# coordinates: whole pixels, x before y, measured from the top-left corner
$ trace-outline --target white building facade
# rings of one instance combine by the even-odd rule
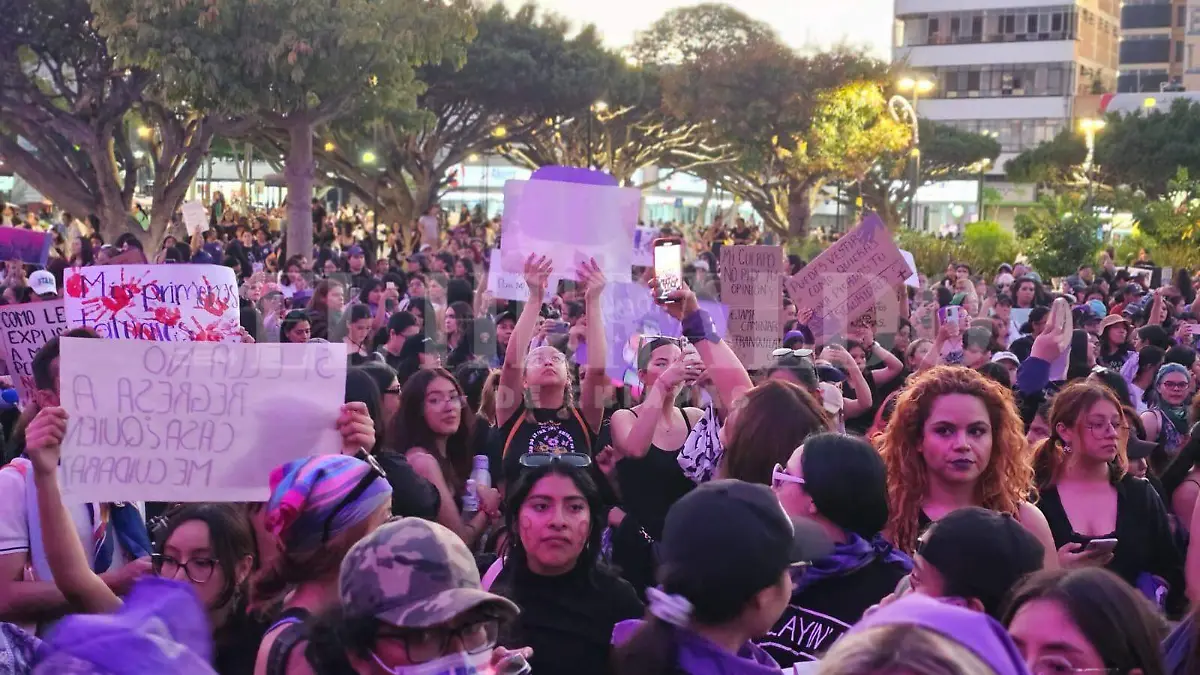
[[[1120,31],[1118,0],[895,0],[894,59],[905,66],[908,75],[931,80],[934,89],[921,95],[917,108],[920,117],[976,132],[995,132],[1003,152],[989,173],[1001,174],[1005,163],[1020,152],[1048,140],[1073,124],[1075,96],[1115,91]]]

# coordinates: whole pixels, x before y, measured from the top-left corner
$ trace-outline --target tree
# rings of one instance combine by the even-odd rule
[[[1169,192],[1178,169],[1182,168],[1200,176],[1200,149],[1195,142],[1200,135],[1200,104],[1186,99],[1178,99],[1166,110],[1139,111],[1124,115],[1113,114],[1106,117],[1106,126],[1095,134],[1095,161],[1097,165],[1097,180],[1111,186],[1126,186],[1144,191],[1150,197],[1159,197]]]
[[[526,5],[511,14],[501,2],[471,13],[479,34],[466,48],[465,62],[444,61],[419,68],[418,77],[426,89],[417,97],[417,110],[384,106],[366,108],[329,126],[316,147],[323,167],[349,180],[361,197],[371,199],[375,190],[391,222],[405,222],[437,202],[451,185],[453,169],[472,154],[500,153],[503,147],[520,144],[545,130],[549,120],[582,112],[604,94],[608,83],[622,62],[605,48],[590,25],[568,39],[570,25],[560,19],[539,14],[534,5]],[[360,161],[367,151],[376,157],[373,166]]]
[[[201,162],[219,122],[179,106],[173,106],[154,96],[155,77],[150,71],[122,61],[99,31],[87,0],[0,0],[0,16],[6,17],[0,32],[0,152],[14,171],[57,204],[77,217],[97,216],[102,236],[109,241],[131,231],[148,246],[157,247]],[[149,229],[145,231],[129,217],[142,166],[150,171],[152,208]]]
[[[1052,195],[1041,195],[1034,207],[1016,217],[1016,233],[1025,243],[1024,247],[1031,264],[1044,278],[1069,276],[1084,262],[1093,260],[1103,244],[1100,237],[1101,225],[1098,215],[1086,208],[1086,197],[1075,191]]]
[[[368,105],[411,109],[421,88],[415,69],[419,64],[460,61],[473,29],[463,4],[406,0],[379,2],[372,0],[224,0],[94,0],[98,27],[130,61],[161,73],[163,87],[172,100],[187,100],[201,110],[228,108],[257,118],[265,127],[284,131],[288,137],[286,173],[288,185],[288,255],[312,253],[312,222],[309,208],[314,180],[313,136],[317,128]]]
[[[520,142],[507,144],[502,149],[505,157],[514,163],[534,169],[548,165],[588,166],[589,156],[593,166],[609,173],[623,184],[631,184],[634,174],[640,169],[653,165],[666,169],[654,181],[643,181],[638,187],[647,187],[663,180],[675,171],[695,171],[703,167],[722,164],[731,160],[727,145],[709,140],[704,126],[675,117],[663,108],[659,66],[624,67],[615,73],[600,106],[592,105],[580,115],[551,119]]]
[[[1082,181],[1081,168],[1086,158],[1087,150],[1084,139],[1071,129],[1066,129],[1050,140],[1025,150],[1007,162],[1005,169],[1008,179],[1015,182],[1032,183],[1049,186],[1058,186]]]
[[[682,7],[669,11],[648,29],[638,34],[631,52],[632,57],[641,65],[680,65],[694,62],[705,54],[714,51],[731,51],[743,49],[756,44],[778,42],[777,33],[767,24],[753,19],[731,6],[717,3],[705,3],[689,7]]]
[[[995,161],[1001,151],[1001,146],[995,138],[927,120],[921,118],[918,123],[920,133],[921,185],[960,177],[976,179],[985,162]],[[875,166],[851,187],[843,191],[843,204],[857,204],[856,198],[861,196],[865,208],[875,211],[890,228],[897,229],[904,221],[904,214],[918,186],[912,182],[911,153],[907,150],[881,155]]]
[[[769,227],[787,238],[807,236],[810,217],[824,186],[831,180],[853,180],[868,173],[882,153],[902,151],[910,143],[910,127],[889,116],[883,87],[888,71],[887,65],[862,53],[844,49],[801,56],[781,44],[764,42],[735,50],[711,50],[677,69],[666,81],[666,102],[670,112],[695,123],[707,125],[715,136],[731,144],[738,161],[700,173],[751,204]]]
[[[1019,247],[1013,232],[999,223],[991,221],[979,221],[966,225],[962,238],[962,253],[961,260],[971,265],[972,269],[989,276],[1001,263],[1014,261],[1019,251]]]

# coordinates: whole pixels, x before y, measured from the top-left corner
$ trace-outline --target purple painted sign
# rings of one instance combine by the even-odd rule
[[[29,264],[45,266],[48,256],[52,241],[52,234],[12,227],[0,227],[0,261],[7,261],[17,259]]]

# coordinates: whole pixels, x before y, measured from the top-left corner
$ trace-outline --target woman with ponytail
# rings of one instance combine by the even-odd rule
[[[1038,505],[1049,523],[1062,568],[1105,566],[1155,600],[1165,599],[1165,610],[1180,612],[1186,603],[1181,554],[1174,542],[1166,511],[1158,495],[1149,482],[1127,474],[1127,446],[1131,433],[1118,399],[1108,388],[1094,382],[1075,382],[1056,394],[1049,416],[1050,437],[1036,446],[1034,464],[1039,496]],[[1115,548],[1101,540],[1116,540]]]
[[[667,515],[660,547],[659,587],[646,590],[650,608],[646,619],[619,623],[614,631],[614,675],[710,675],[779,675],[780,666],[753,641],[767,633],[787,606],[792,587],[789,570],[794,563],[822,558],[833,548],[818,526],[789,519],[774,494],[765,486],[733,480],[719,480],[703,484],[676,502]]]

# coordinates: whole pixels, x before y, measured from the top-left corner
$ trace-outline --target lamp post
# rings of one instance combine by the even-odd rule
[[[590,169],[594,168],[593,153],[593,118],[597,115],[602,113],[608,109],[608,104],[602,100],[594,102],[590,107],[587,122],[587,148],[586,152],[587,158],[587,167]]]
[[[984,220],[984,194],[985,176],[987,168],[991,165],[992,161],[990,158],[983,158],[978,164],[978,182],[977,205],[977,222]],[[993,138],[998,138],[998,132],[991,130],[981,131],[981,135]]]
[[[374,182],[373,199],[373,234],[376,238],[378,234],[379,210],[379,197],[380,177],[377,175]],[[361,158],[363,164],[373,168],[378,160],[378,158],[375,152],[369,150],[363,152]]]
[[[1087,208],[1089,215],[1092,211],[1093,203],[1093,182],[1095,135],[1107,125],[1103,119],[1089,118],[1084,118],[1079,121],[1080,130],[1084,133],[1087,152],[1083,166],[1083,170],[1087,183]]]
[[[894,97],[904,101],[904,107],[910,116],[913,133],[913,146],[910,152],[912,160],[913,187],[909,203],[908,226],[910,230],[914,228],[916,216],[916,196],[920,183],[921,176],[920,159],[919,122],[917,111],[920,96],[933,90],[935,84],[930,80],[923,78],[904,77],[897,84],[897,88],[903,92],[911,91],[911,101],[900,96]]]

